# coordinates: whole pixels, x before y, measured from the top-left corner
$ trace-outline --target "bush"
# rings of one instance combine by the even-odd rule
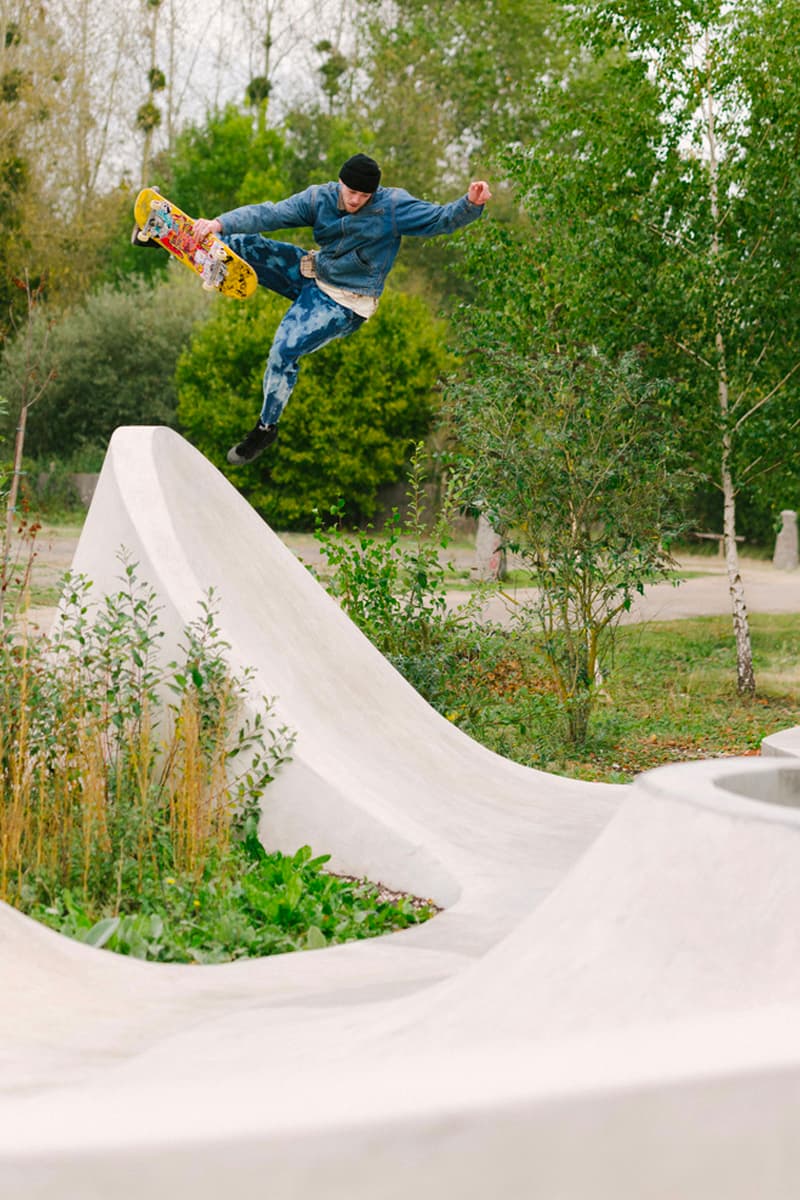
[[[325,586],[353,621],[429,703],[444,713],[451,704],[453,679],[459,676],[463,660],[471,658],[481,639],[478,614],[483,593],[480,588],[463,604],[452,610],[447,605],[447,590],[452,578],[439,553],[449,546],[448,524],[454,501],[447,493],[433,528],[429,530],[425,512],[424,447],[420,442],[414,451],[407,493],[408,516],[404,522],[394,508],[380,538],[374,535],[370,525],[354,538],[342,528],[343,501],[331,507],[328,514],[336,523],[327,528],[318,513],[315,535],[332,573]]]
[[[376,315],[353,336],[333,342],[304,361],[296,388],[282,419],[279,447],[243,469],[225,465],[226,450],[254,424],[262,404],[262,375],[271,340],[287,304],[277,296],[261,291],[245,305],[220,305],[211,321],[199,329],[177,366],[178,420],[187,437],[213,462],[222,468],[270,523],[286,528],[311,527],[315,507],[326,511],[345,496],[344,518],[352,523],[369,517],[376,511],[378,488],[401,478],[412,444],[426,435],[434,413],[434,388],[453,361],[444,346],[443,327],[417,298],[387,292]]]
[[[64,457],[88,444],[105,446],[116,426],[127,424],[174,424],[176,401],[174,368],[196,322],[210,312],[208,297],[188,273],[177,267],[167,280],[151,286],[138,280],[119,291],[107,285],[54,324],[46,312],[36,313],[27,348],[22,336],[8,347],[0,372],[0,394],[8,400],[9,412],[5,428],[9,434],[16,422],[25,382],[33,371],[39,380],[54,375],[41,397],[29,410],[24,452],[34,458]]]
[[[485,356],[480,373],[451,388],[453,426],[458,430],[466,496],[477,507],[483,507],[492,523],[535,573],[538,588],[522,623],[543,628],[543,657],[563,706],[569,740],[576,745],[584,743],[601,673],[601,660],[613,629],[645,584],[667,576],[670,567],[669,546],[681,528],[681,509],[686,482],[677,469],[676,427],[665,427],[660,403],[666,386],[645,379],[635,356],[628,355],[615,362],[594,353],[523,358],[508,347],[496,347]]]
[[[0,897],[14,901],[51,900],[66,889],[100,909],[139,897],[145,873],[202,875],[209,865],[218,866],[236,824],[247,819],[292,743],[283,730],[269,736],[261,712],[249,723],[240,712],[251,681],[231,675],[209,602],[184,632],[182,660],[165,665],[159,659],[160,632],[154,593],[136,580],[135,565],[125,564],[125,583],[118,595],[107,597],[92,619],[87,614],[85,580],[67,576],[63,607],[48,646],[19,634],[12,615],[5,612],[0,630],[0,706],[3,734],[0,740],[0,794],[4,852],[0,866]],[[244,770],[228,769],[243,751]]]
[[[185,630],[178,662],[162,663],[155,593],[137,580],[135,564],[126,563],[122,589],[88,616],[85,580],[68,575],[61,614],[49,641],[28,638],[15,610],[0,613],[0,897],[59,931],[95,946],[158,961],[207,962],[316,947],[404,928],[433,914],[433,907],[407,897],[385,898],[374,885],[332,877],[323,870],[328,855],[313,857],[306,846],[292,856],[266,853],[257,838],[261,793],[291,750],[292,736],[283,728],[269,728],[270,702],[247,721],[241,712],[245,698],[252,697],[252,676],[231,674],[210,598]]]

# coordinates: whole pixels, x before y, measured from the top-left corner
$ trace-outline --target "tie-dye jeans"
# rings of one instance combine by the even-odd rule
[[[261,285],[293,301],[278,327],[268,356],[263,382],[263,405],[260,420],[265,424],[274,424],[278,422],[296,382],[300,358],[313,352],[333,340],[351,334],[364,323],[364,318],[328,297],[314,282],[300,274],[300,261],[306,251],[294,245],[264,238],[260,235],[236,234],[223,238],[232,250],[252,265]]]

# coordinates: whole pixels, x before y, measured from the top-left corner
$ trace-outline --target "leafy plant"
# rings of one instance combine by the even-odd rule
[[[26,454],[32,458],[63,458],[88,446],[104,446],[117,426],[127,424],[174,424],[176,397],[174,379],[175,365],[195,323],[209,314],[208,298],[188,273],[182,270],[154,287],[140,281],[128,282],[122,291],[107,285],[56,321],[48,310],[40,308],[27,327],[7,346],[0,372],[0,393],[7,398],[11,415],[15,418],[35,382],[48,379],[47,390],[30,410],[26,433]],[[26,364],[35,363],[37,374],[33,380]]]
[[[240,717],[250,678],[230,675],[209,596],[198,619],[186,628],[181,661],[163,665],[158,657],[160,638],[154,592],[137,581],[134,564],[126,563],[123,590],[106,598],[91,617],[86,602],[87,581],[68,575],[65,600],[54,632],[47,644],[20,635],[10,619],[4,624],[0,661],[2,854],[0,896],[13,900],[51,899],[65,888],[99,909],[108,904],[118,910],[124,898],[137,896],[146,874],[160,879],[166,871],[199,875],[224,858],[229,840],[258,804],[259,795],[289,751],[292,740],[285,729],[268,730],[269,704],[250,721]]]
[[[316,538],[333,574],[326,586],[358,626],[432,705],[441,706],[445,673],[453,668],[452,655],[464,653],[462,643],[468,630],[474,630],[482,594],[478,590],[454,611],[447,606],[447,586],[452,573],[440,553],[447,550],[450,539],[448,530],[454,499],[446,496],[432,527],[428,527],[425,494],[425,446],[418,442],[413,455],[407,493],[408,515],[403,520],[395,507],[379,537],[371,526],[351,536],[344,528],[345,504],[338,500],[325,515],[336,522],[330,526],[317,510]]]
[[[535,572],[538,587],[529,612],[521,611],[522,622],[542,628],[537,641],[563,710],[569,739],[575,746],[584,742],[601,672],[603,646],[617,622],[646,583],[667,576],[672,565],[668,546],[680,528],[680,503],[684,486],[674,455],[674,431],[663,426],[660,404],[662,386],[645,380],[632,354],[615,363],[595,354],[559,354],[525,358],[507,346],[487,357],[481,374],[451,387],[450,400],[453,423],[458,432],[465,490],[475,506],[483,509],[508,543]]]
[[[123,558],[122,588],[90,611],[85,578],[68,575],[60,615],[49,641],[31,639],[19,625],[20,611],[6,610],[0,644],[0,896],[58,930],[96,946],[159,961],[207,962],[309,948],[404,927],[433,914],[434,905],[380,896],[374,885],[330,877],[323,869],[329,857],[303,847],[294,855],[266,854],[257,837],[262,792],[291,751],[292,734],[271,724],[272,704],[268,702],[249,720],[242,719],[242,701],[251,694],[251,674],[232,675],[216,622],[214,595],[210,593],[184,631],[178,660],[163,664],[156,594],[137,578],[136,565]]]
[[[198,331],[177,366],[178,420],[187,437],[213,462],[222,468],[270,523],[280,528],[306,527],[314,507],[324,512],[344,496],[347,520],[354,521],[375,514],[379,488],[402,477],[410,445],[427,433],[434,414],[436,384],[453,362],[443,345],[442,328],[419,299],[394,293],[385,293],[377,313],[353,336],[333,342],[302,362],[298,384],[280,422],[280,452],[265,455],[250,467],[230,468],[225,461],[226,450],[253,424],[262,406],[262,375],[271,340],[285,308],[285,300],[261,291],[246,305],[219,306],[213,319]]]
[[[301,847],[293,856],[266,852],[255,837],[233,843],[229,855],[230,871],[223,875],[206,872],[201,878],[177,873],[165,876],[159,891],[140,896],[136,903],[115,914],[99,917],[68,889],[48,904],[39,903],[30,910],[33,916],[61,932],[95,946],[154,961],[210,963],[303,950],[381,935],[426,920],[437,911],[432,902],[419,902],[407,897],[385,898],[374,883],[340,878],[325,871],[328,855],[313,856],[309,846]]]

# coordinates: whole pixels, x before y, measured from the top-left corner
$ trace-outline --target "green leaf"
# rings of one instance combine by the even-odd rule
[[[313,950],[325,948],[328,943],[322,931],[316,926],[311,925],[307,931],[305,941],[305,949],[309,950]]]
[[[120,917],[113,917],[103,918],[89,929],[84,936],[82,940],[87,944],[100,948],[105,945],[116,932],[120,924]]]

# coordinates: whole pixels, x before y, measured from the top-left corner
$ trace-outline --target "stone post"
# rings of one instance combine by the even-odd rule
[[[773,565],[776,569],[790,571],[798,568],[798,540],[797,513],[791,510],[785,510],[781,512],[782,526],[777,536],[773,558]]]
[[[476,538],[475,572],[479,579],[502,579],[505,569],[505,555],[501,538],[484,515],[479,514]]]

